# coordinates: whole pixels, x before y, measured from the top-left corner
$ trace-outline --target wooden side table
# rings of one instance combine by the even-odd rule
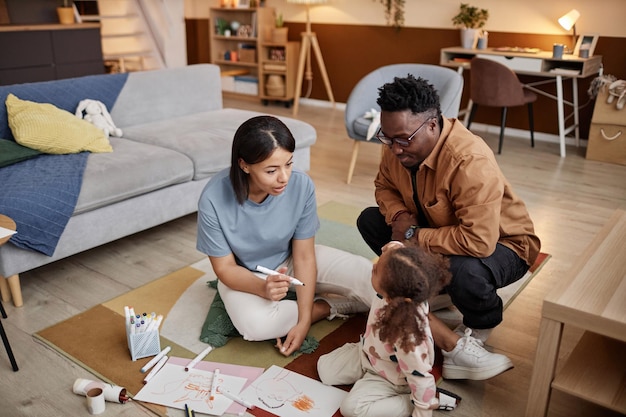
[[[18,371],[18,366],[12,350],[7,336],[1,321],[0,319],[0,337],[1,337],[11,363],[13,371]],[[14,221],[8,217],[0,214],[0,226],[8,229],[15,230],[16,226]],[[0,303],[0,312],[3,318],[7,318],[7,314],[3,307],[1,300]],[[0,238],[0,246],[8,241],[10,237]],[[0,277],[1,284],[0,287],[3,287],[7,284],[4,278]]]
[[[14,305],[17,307],[21,307],[23,305],[23,301],[19,279],[19,275],[16,274],[9,277],[4,277],[0,276],[0,294],[2,301],[9,302],[13,298]],[[16,230],[16,224],[10,217],[0,214],[0,226],[12,230]],[[0,238],[0,246],[7,242],[10,237]]]
[[[543,302],[542,317],[526,412],[526,417],[541,417],[547,414],[551,391],[555,389],[622,413],[626,413],[626,357],[624,353],[626,349],[626,261],[624,254],[624,243],[626,239],[626,212],[618,209],[613,216],[570,270],[570,275],[563,278],[559,286],[549,293]],[[575,326],[586,331],[559,373],[555,373],[564,325]]]

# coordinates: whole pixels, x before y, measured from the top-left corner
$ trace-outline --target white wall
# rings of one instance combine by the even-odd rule
[[[489,31],[544,34],[563,34],[567,32],[558,25],[557,18],[575,8],[582,14],[576,26],[578,33],[597,33],[601,36],[626,37],[626,0],[462,0],[474,6],[489,9],[490,17],[485,29]],[[311,19],[313,23],[385,25],[384,10],[379,0],[329,0],[325,5],[311,6]],[[461,0],[406,0],[405,13],[406,27],[438,28],[452,28],[451,19],[458,11]],[[297,4],[291,4],[284,0],[266,0],[266,5],[275,8],[283,14],[286,21],[305,22],[305,6]],[[219,7],[219,0],[185,0],[185,16],[189,18],[208,18],[209,7]]]
[[[150,0],[143,0],[142,3],[149,16],[154,22],[155,38],[154,40],[163,54],[163,58],[166,67],[179,67],[187,65],[186,35],[184,16],[185,5],[184,0],[169,0],[156,3]]]

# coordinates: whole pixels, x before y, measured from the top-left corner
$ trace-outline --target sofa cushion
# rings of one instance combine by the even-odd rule
[[[125,126],[124,131],[124,137],[131,140],[172,149],[187,155],[194,163],[194,179],[199,180],[212,175],[229,166],[233,136],[240,125],[249,118],[261,115],[258,112],[228,108],[214,111],[198,113],[153,123],[133,126]],[[311,147],[316,141],[316,131],[311,125],[289,117],[279,117],[290,129],[296,140],[296,149]]]
[[[73,114],[61,109],[49,103],[38,103],[21,99],[10,93],[5,101],[8,115],[9,125],[16,140],[21,145],[47,153],[56,154],[78,153],[83,151],[100,152],[111,152],[112,149],[104,132],[88,122],[77,117]]]
[[[172,150],[113,137],[110,139],[114,152],[108,153],[90,154],[84,174],[82,186],[74,214],[88,211],[172,185],[190,181],[193,175],[193,163],[188,157]]]
[[[198,113],[215,110],[222,108],[222,93],[218,66],[210,64],[197,64],[181,67],[168,68],[155,71],[140,71],[130,73],[126,82],[120,93],[115,105],[109,107],[112,118],[117,126],[123,130],[127,127],[139,124],[157,123],[162,120],[178,117],[193,113]]]
[[[3,167],[41,155],[40,151],[25,147],[11,140],[4,139],[0,139],[0,167]]]

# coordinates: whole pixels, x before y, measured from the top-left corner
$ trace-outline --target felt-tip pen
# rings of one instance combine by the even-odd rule
[[[257,264],[256,269],[257,271],[267,275],[284,275],[286,274],[282,274],[277,271],[258,265]],[[290,282],[294,285],[299,285],[304,286],[305,284],[296,278],[289,276]]]
[[[167,346],[153,358],[141,368],[140,372],[144,373],[146,372],[155,365],[171,350],[171,346]]]
[[[218,392],[222,394],[229,399],[249,409],[254,409],[255,405],[248,401],[234,394],[220,386],[220,387],[217,388]]]
[[[215,397],[220,370],[217,367],[214,371],[212,381],[210,395],[210,399],[211,401],[215,399]]]

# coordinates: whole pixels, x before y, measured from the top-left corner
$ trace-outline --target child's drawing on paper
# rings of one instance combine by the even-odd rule
[[[163,386],[158,388],[162,392],[153,391],[152,394],[159,395],[172,394],[180,396],[173,402],[180,403],[189,403],[204,402],[209,408],[213,408],[213,402],[210,397],[212,382],[213,377],[193,372],[186,372],[187,375],[184,379],[167,383]],[[218,376],[218,379],[224,380]]]
[[[222,395],[218,395],[212,400],[210,396],[213,374],[212,372],[195,369],[186,372],[183,366],[175,365],[167,363],[142,389],[133,399],[140,401],[144,401],[181,409],[187,404],[197,412],[214,415],[222,415],[233,402]],[[219,384],[232,392],[240,392],[247,379],[228,375],[219,374]]]
[[[271,409],[276,409],[289,404],[302,411],[308,411],[314,408],[316,402],[306,395],[299,389],[294,386],[289,380],[289,376],[291,372],[285,369],[281,369],[278,374],[273,377],[261,380],[253,384],[256,388],[256,394],[259,400],[267,407]]]
[[[240,394],[243,398],[268,411],[281,417],[305,416],[310,417],[330,417],[335,413],[346,393],[336,388],[324,385],[320,382],[277,366],[272,366]]]

